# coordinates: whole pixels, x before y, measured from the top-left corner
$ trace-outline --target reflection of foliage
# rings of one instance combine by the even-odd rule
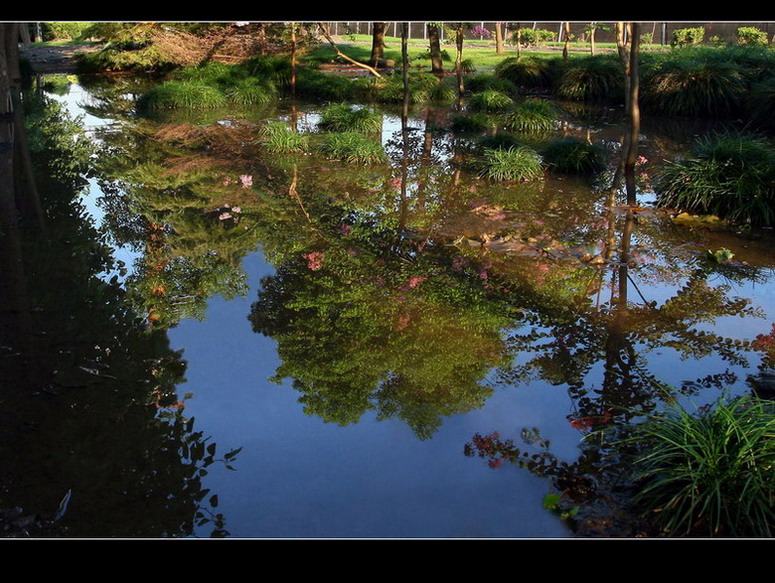
[[[253,306],[251,317],[255,331],[277,338],[282,361],[275,378],[292,378],[308,413],[319,415],[325,420],[345,424],[357,421],[367,410],[375,409],[379,418],[401,417],[422,437],[430,437],[442,417],[480,406],[491,390],[482,384],[486,371],[500,361],[501,343],[498,330],[508,320],[487,302],[475,282],[482,279],[477,273],[455,275],[444,266],[444,254],[413,251],[411,242],[397,243],[393,231],[350,219],[333,226],[337,235],[327,237],[327,244],[279,267],[276,275],[264,279],[258,302]]]
[[[1,288],[3,305],[29,305],[26,315],[2,313],[2,345],[16,349],[0,359],[3,399],[0,409],[3,450],[2,507],[19,506],[27,513],[43,516],[58,509],[53,522],[25,515],[9,526],[13,536],[113,536],[128,537],[191,536],[197,511],[209,511],[201,481],[207,467],[216,461],[214,447],[182,416],[183,404],[175,394],[176,385],[183,381],[185,364],[161,331],[145,331],[142,320],[128,306],[126,294],[115,277],[106,282],[104,276],[115,264],[79,200],[81,183],[77,178],[84,158],[67,159],[84,137],[75,123],[54,106],[37,117],[47,122],[31,124],[31,142],[38,145],[37,178],[47,187],[41,191],[46,214],[46,235],[25,232],[23,267],[25,271],[21,286]],[[10,253],[7,237],[0,238],[0,253]]]

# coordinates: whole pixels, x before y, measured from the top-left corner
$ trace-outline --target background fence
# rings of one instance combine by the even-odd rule
[[[669,44],[675,30],[685,28],[704,27],[706,40],[716,36],[723,41],[735,42],[737,28],[745,26],[753,26],[767,33],[768,39],[772,42],[775,31],[775,22],[642,22],[642,34],[653,34],[652,43]],[[507,39],[515,32],[518,24],[521,28],[531,28],[549,30],[556,32],[558,41],[563,40],[562,23],[554,20],[554,22],[512,22],[504,23],[504,35]],[[349,34],[372,34],[372,22],[330,22],[329,26],[332,33],[338,36],[345,36]],[[596,42],[614,42],[614,22],[597,22],[606,26],[611,30],[597,30],[595,34]],[[410,22],[409,39],[427,39],[427,29],[424,22]],[[571,34],[576,38],[580,38],[589,22],[571,22]],[[388,22],[386,35],[400,37],[401,22]],[[494,33],[495,22],[473,22],[472,24]],[[467,38],[478,38],[473,35],[467,34]],[[484,40],[486,35],[479,35],[480,39]],[[443,32],[443,38],[447,34]]]

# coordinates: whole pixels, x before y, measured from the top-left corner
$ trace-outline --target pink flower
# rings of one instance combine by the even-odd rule
[[[232,216],[230,213],[226,212],[219,214],[219,220],[224,221],[222,220],[226,220],[232,218]]]
[[[241,175],[240,178],[240,182],[242,183],[242,187],[245,188],[251,187],[253,183],[253,179],[251,175]]]
[[[311,252],[303,256],[308,262],[308,268],[313,271],[321,268],[325,257],[325,254],[321,252]]]
[[[352,229],[351,225],[342,223],[339,227],[340,232],[345,236],[349,235]]]

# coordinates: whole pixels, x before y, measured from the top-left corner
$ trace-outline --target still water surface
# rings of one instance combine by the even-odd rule
[[[726,391],[747,392],[746,375],[756,373],[762,355],[748,343],[770,332],[775,315],[774,255],[769,232],[740,236],[717,229],[679,224],[646,208],[633,213],[621,205],[607,206],[607,194],[569,177],[551,177],[537,190],[528,185],[491,185],[464,171],[449,192],[441,188],[453,173],[443,162],[437,171],[411,164],[409,187],[401,192],[382,170],[347,177],[333,164],[315,160],[288,167],[235,154],[234,143],[207,142],[206,153],[177,141],[113,143],[132,159],[117,194],[105,190],[106,180],[92,178],[82,201],[97,225],[111,232],[115,201],[137,196],[121,216],[167,225],[132,241],[133,223],[110,235],[115,255],[127,264],[121,280],[150,328],[167,339],[185,371],[154,389],[158,415],[175,415],[218,453],[203,467],[203,452],[188,456],[201,462],[198,477],[165,497],[189,501],[173,512],[156,501],[147,509],[160,519],[122,527],[128,513],[137,512],[137,499],[97,484],[99,470],[84,457],[83,490],[63,481],[52,485],[51,501],[70,489],[64,536],[209,536],[213,533],[235,537],[568,537],[571,529],[541,504],[556,477],[464,454],[475,435],[499,435],[519,442],[526,429],[539,433],[556,461],[572,464],[581,458],[589,419],[625,423],[675,398],[701,406]],[[91,97],[74,84],[61,99],[75,115]],[[707,263],[705,250],[731,248],[736,262],[722,266]],[[91,110],[85,128],[104,141],[123,132],[98,133],[109,125]],[[382,141],[388,151],[400,129],[400,119],[386,115]],[[131,452],[115,471],[157,476],[164,472],[131,465]],[[648,155],[658,157],[665,143],[644,132]],[[189,527],[171,528],[163,513],[177,512]],[[192,175],[179,170],[186,155],[200,158]],[[315,109],[303,116],[302,126],[315,128]],[[164,166],[178,169],[180,181],[165,179]],[[411,123],[419,137],[426,122],[418,115]],[[174,127],[170,123],[137,133],[147,135]],[[653,195],[643,186],[640,201],[645,205]],[[158,366],[149,372],[156,378],[167,378]],[[144,457],[157,455],[151,439]],[[158,170],[142,174],[146,161]],[[616,240],[605,257],[605,240]],[[220,146],[232,157],[213,154]]]

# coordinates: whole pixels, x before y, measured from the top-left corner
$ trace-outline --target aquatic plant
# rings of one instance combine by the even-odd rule
[[[591,144],[585,140],[571,137],[550,142],[542,151],[543,158],[549,168],[558,172],[580,174],[589,174],[601,171],[606,167],[606,149],[599,144]]]
[[[387,161],[387,156],[381,144],[357,132],[328,133],[321,147],[321,152],[328,158],[359,164],[372,164]]]
[[[528,99],[521,102],[508,111],[504,112],[501,117],[504,127],[511,131],[536,132],[547,131],[553,129],[557,123],[557,118],[555,109],[550,102],[540,99]]]
[[[743,536],[772,537],[775,519],[775,408],[772,402],[748,396],[719,401],[694,413],[677,406],[650,418],[638,427],[632,441],[640,444],[641,455],[635,462],[636,473],[635,478],[642,486],[632,502],[660,526],[667,535]]]
[[[533,149],[524,146],[516,148],[500,149],[486,149],[484,153],[484,162],[480,175],[497,181],[529,181],[541,179],[544,171],[541,158]]]
[[[735,221],[765,226],[775,224],[775,147],[771,141],[762,137],[736,132],[710,134],[695,141],[693,155],[685,159],[667,163],[658,173],[654,185],[661,205],[704,214],[712,214]]]
[[[365,107],[355,107],[346,103],[331,104],[320,111],[321,119],[318,125],[319,129],[327,131],[338,132],[372,132],[379,131],[382,126],[382,115],[377,111],[373,109]]]

